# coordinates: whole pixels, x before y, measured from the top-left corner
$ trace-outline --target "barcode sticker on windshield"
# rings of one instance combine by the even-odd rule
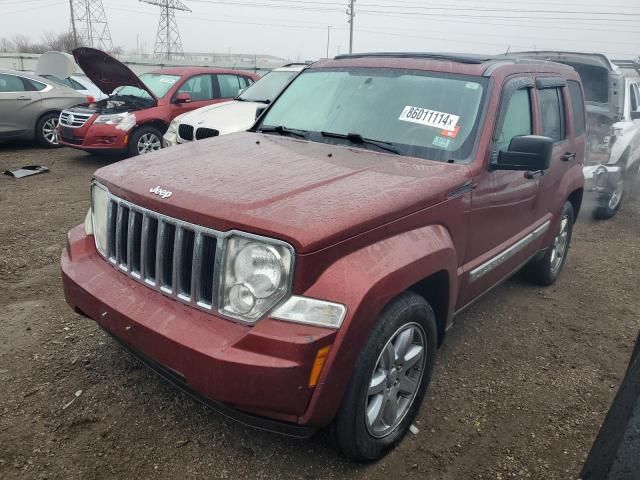
[[[421,124],[427,126],[441,129],[449,131],[454,131],[460,117],[456,115],[451,114],[418,107],[406,106],[400,115],[399,120],[404,121]]]

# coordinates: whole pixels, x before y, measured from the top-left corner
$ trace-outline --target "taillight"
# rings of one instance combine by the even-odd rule
[[[89,95],[88,97],[87,95],[87,102],[90,103],[95,103],[96,101],[94,97]]]

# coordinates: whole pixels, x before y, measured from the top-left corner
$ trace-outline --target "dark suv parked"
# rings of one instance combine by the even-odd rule
[[[567,257],[574,221],[582,203],[585,143],[583,98],[570,94],[570,88],[581,90],[580,78],[572,68],[554,63],[501,57],[395,53],[344,56],[314,64],[295,79],[263,113],[254,130],[191,144],[98,169],[92,185],[92,208],[85,223],[71,230],[62,259],[64,290],[70,306],[94,320],[148,364],[207,403],[246,423],[302,437],[329,425],[336,445],[349,457],[364,460],[377,459],[401,440],[414,420],[429,384],[437,350],[456,313],[524,266],[531,281],[545,286],[555,283]]]

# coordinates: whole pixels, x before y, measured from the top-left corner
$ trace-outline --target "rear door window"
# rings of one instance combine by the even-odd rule
[[[237,75],[223,74],[217,75],[220,90],[220,94],[221,98],[234,98],[238,95],[241,88],[244,88],[244,83],[241,87],[239,78]]]
[[[575,136],[580,136],[586,131],[585,123],[586,117],[582,90],[580,84],[575,81],[568,81],[568,87],[571,100],[572,109],[574,122]]]
[[[558,88],[545,88],[538,91],[538,95],[542,125],[542,135],[550,138],[555,142],[559,142],[565,139],[566,135],[565,123],[564,106],[562,99],[562,89]]]
[[[0,74],[0,92],[6,93],[13,92],[22,92],[26,90],[25,85],[22,81],[21,78],[13,75]]]
[[[533,133],[532,126],[532,114],[529,88],[516,91],[511,97],[506,111],[503,124],[496,143],[498,150],[507,151],[513,138],[522,135],[529,135]]]

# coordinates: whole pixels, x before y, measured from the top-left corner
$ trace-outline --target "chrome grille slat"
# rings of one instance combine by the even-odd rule
[[[184,229],[178,226],[175,231],[174,238],[173,260],[172,269],[172,287],[176,295],[181,299],[186,301],[190,301],[190,298],[182,295],[179,282],[180,276],[180,271],[182,267],[181,262],[181,252],[183,247],[184,233]]]
[[[201,298],[200,292],[201,280],[200,276],[202,271],[201,258],[202,260],[203,234],[199,232],[195,232],[192,260],[191,279],[191,303],[197,305]]]
[[[134,247],[134,230],[135,212],[130,208],[128,217],[127,238],[127,246],[126,244],[127,252],[127,258],[126,260],[127,270],[134,274],[133,269],[132,258]]]
[[[215,293],[218,286],[218,273],[221,267],[222,241],[223,233],[204,227],[179,220],[135,205],[110,193],[107,226],[108,243],[107,260],[122,273],[165,295],[204,311],[211,312],[215,311],[217,300]]]
[[[149,217],[146,213],[142,213],[143,217],[142,222],[141,243],[140,250],[141,248],[140,259],[140,278],[147,281],[146,263],[147,253],[147,248],[149,232]]]

